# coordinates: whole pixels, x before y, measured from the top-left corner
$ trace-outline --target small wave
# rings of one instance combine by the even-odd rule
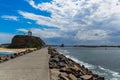
[[[64,50],[60,49],[58,51],[61,53],[59,54],[63,54],[68,58],[69,58],[82,65],[86,65],[84,66],[87,67],[89,69],[94,69],[95,67],[95,66],[84,62],[79,60],[76,58],[70,55],[67,54],[70,53],[68,50]]]
[[[111,73],[113,77],[115,77],[120,78],[120,76],[119,72],[114,71],[109,69],[106,69],[100,66],[99,67],[99,68],[107,73]],[[113,80],[114,80],[114,79],[113,78]]]
[[[67,50],[63,50],[59,49],[59,51],[62,55],[63,53],[66,54],[71,53]]]
[[[85,65],[85,67],[91,70],[95,73],[105,77],[106,80],[120,80],[120,76],[119,72],[116,72],[109,69],[106,69],[100,66],[96,66],[85,62],[78,59],[73,56],[72,56],[69,54],[67,53],[71,53],[69,51],[65,50],[57,50],[62,54],[63,54],[68,58],[69,58],[73,60],[81,65]]]
[[[89,69],[94,69],[95,67],[95,66],[84,62],[77,59],[72,56],[68,55],[65,56],[69,58],[70,58],[81,65],[85,65],[85,67],[87,67]]]

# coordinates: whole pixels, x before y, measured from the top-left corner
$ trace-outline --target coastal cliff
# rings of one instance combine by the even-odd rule
[[[43,46],[45,46],[45,42],[41,39],[38,37],[25,35],[17,35],[13,37],[12,42],[9,47],[12,48],[39,48]]]
[[[50,53],[50,58],[49,65],[51,76],[51,80],[104,80],[104,77],[100,77],[99,75],[93,73],[82,64],[81,65],[70,59],[66,57],[62,54],[59,53],[59,52],[52,48],[49,48],[48,51],[49,55]]]

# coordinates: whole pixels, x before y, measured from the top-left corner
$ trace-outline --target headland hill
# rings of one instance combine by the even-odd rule
[[[32,62],[34,63],[33,66],[38,65],[37,63],[40,62],[42,62],[42,64],[46,64],[46,65],[44,66],[49,68],[49,73],[48,73],[50,76],[45,75],[50,78],[47,79],[50,80],[105,80],[104,77],[99,76],[99,75],[94,73],[84,66],[84,64],[79,64],[72,60],[73,59],[68,58],[62,54],[61,54],[55,49],[50,46],[47,46],[44,41],[40,38],[35,36],[32,36],[32,32],[30,31],[28,31],[28,35],[15,35],[12,40],[11,44],[5,44],[1,46],[5,48],[1,48],[0,50],[5,51],[3,50],[10,51],[16,52],[12,55],[8,56],[9,55],[4,56],[0,56],[0,68],[5,66],[1,66],[5,64],[6,63],[2,63],[8,61],[6,64],[9,64],[11,60],[14,61],[11,64],[14,62],[14,65],[20,67],[21,66],[24,64],[24,66],[28,66],[28,64],[24,63],[24,61],[22,60],[23,64],[17,65],[15,65],[20,60],[21,60],[23,56],[24,58],[22,59],[29,58],[29,57],[26,56],[30,56],[34,55],[33,60],[30,57],[30,60],[28,62],[30,61],[34,61],[36,57],[37,59],[41,58],[46,59],[45,63],[42,60],[37,62]],[[4,72],[0,73],[1,74],[5,76],[3,77],[1,77],[6,79],[6,80],[9,80],[5,78],[5,77],[13,76],[14,78],[17,77],[12,75],[14,75],[16,74],[7,75],[1,73],[6,73],[3,71]],[[40,80],[39,76],[37,79],[38,74],[42,72],[40,71],[37,75],[35,71],[35,73],[32,74],[31,72],[31,77],[34,74],[36,74],[34,79],[39,80]],[[42,54],[46,54],[43,52],[46,52],[46,48],[48,50],[47,54],[49,55],[47,56],[46,55],[40,56],[40,55],[35,57],[35,55]],[[30,76],[24,76],[25,79],[29,79]],[[24,72],[23,71],[21,76],[24,75]],[[8,65],[7,68],[8,69],[10,69]],[[19,79],[18,80],[22,79],[22,77],[18,77],[21,78]],[[14,80],[12,77],[10,80],[12,80]],[[41,65],[39,63],[39,67],[40,66],[43,66]],[[42,77],[43,79],[44,80],[45,77]],[[17,74],[20,75],[18,72]],[[48,60],[48,64],[47,61],[47,60]],[[32,67],[32,63],[31,65]],[[18,58],[20,59],[17,59]]]

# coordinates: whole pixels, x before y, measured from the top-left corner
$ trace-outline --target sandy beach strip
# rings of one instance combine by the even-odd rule
[[[0,48],[0,52],[12,52],[16,53],[23,52],[29,49],[29,50],[33,50],[37,48],[11,48],[13,49],[9,48]]]

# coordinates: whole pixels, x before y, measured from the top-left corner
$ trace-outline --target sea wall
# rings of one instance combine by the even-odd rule
[[[48,50],[48,52],[50,56],[49,65],[51,77],[51,80],[105,80],[104,77],[98,76],[100,75],[95,74],[87,68],[82,64],[81,65],[70,59],[66,57],[62,54],[61,54],[57,51],[54,49],[49,47]]]

